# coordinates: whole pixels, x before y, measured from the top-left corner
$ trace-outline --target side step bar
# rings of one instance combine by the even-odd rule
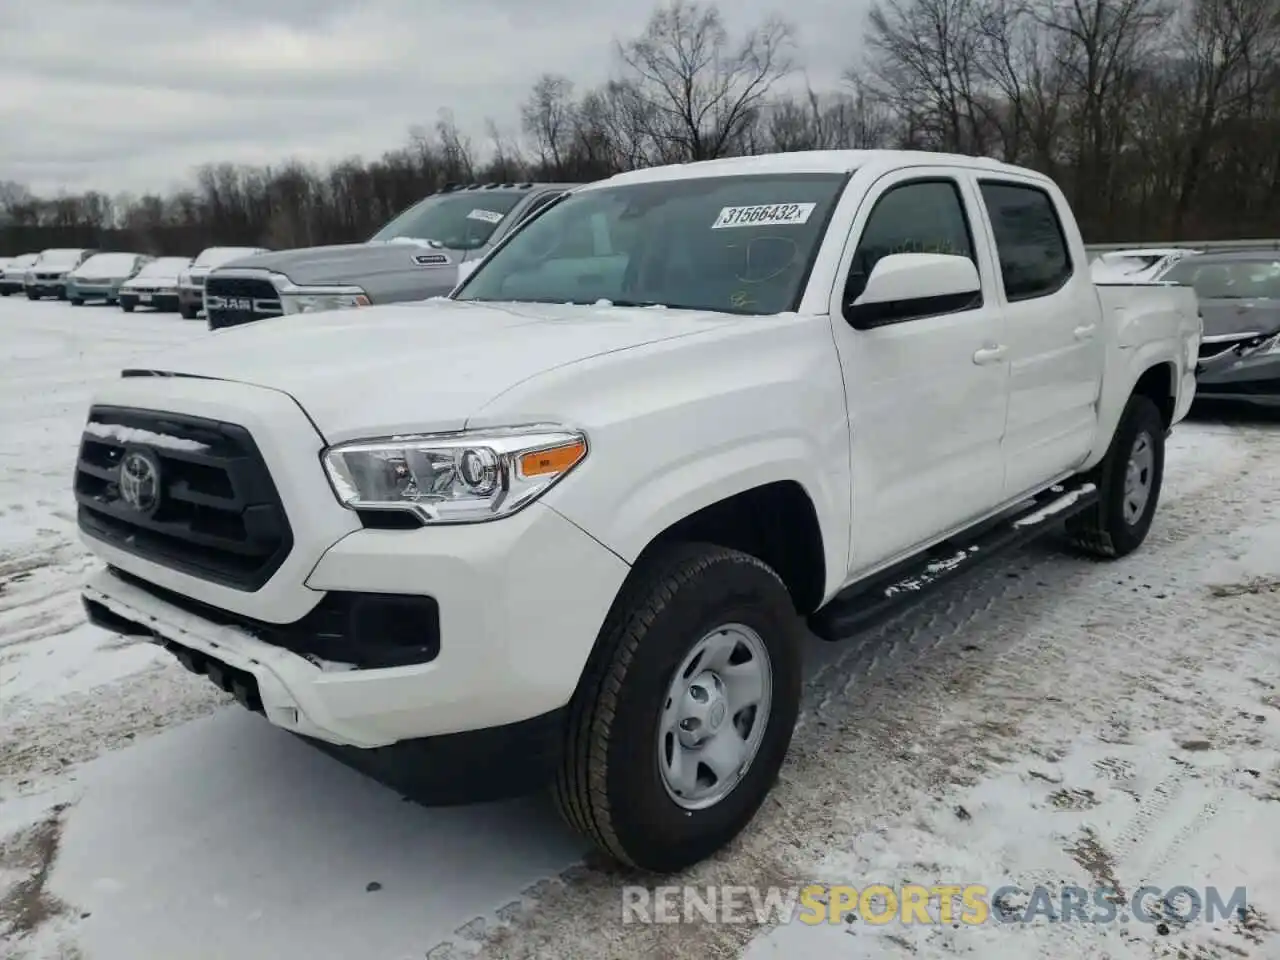
[[[1002,553],[1028,543],[1072,516],[1092,507],[1099,498],[1094,483],[1080,483],[1073,486],[1055,486],[1032,500],[1021,510],[991,523],[972,536],[950,540],[864,581],[848,587],[808,618],[809,629],[819,638],[831,641],[843,640],[917,601],[928,591]]]

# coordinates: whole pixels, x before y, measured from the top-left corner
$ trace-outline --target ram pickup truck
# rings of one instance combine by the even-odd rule
[[[264,247],[210,247],[201,251],[186,270],[181,273],[178,279],[178,309],[181,317],[188,320],[195,319],[200,311],[204,309],[204,285],[210,272],[221,265],[266,252]]]
[[[217,269],[209,277],[205,303],[209,329],[239,325],[282,314],[306,313],[424,299],[449,293],[465,269],[479,260],[510,231],[575,185],[530,182],[450,185],[402,212],[365,243],[295,249],[266,253]]]
[[[221,331],[123,372],[92,401],[74,479],[81,533],[104,564],[82,593],[92,623],[157,642],[253,710],[406,793],[442,804],[496,798],[549,784],[569,822],[618,861],[654,871],[677,871],[724,846],[754,818],[787,754],[801,699],[801,654],[807,631],[834,642],[1005,547],[1056,528],[1097,558],[1124,557],[1147,537],[1162,486],[1166,435],[1190,407],[1201,327],[1192,290],[1171,285],[1095,287],[1078,227],[1063,194],[1048,177],[991,160],[928,153],[837,151],[726,159],[628,172],[569,193],[505,238],[447,298],[282,318]]]

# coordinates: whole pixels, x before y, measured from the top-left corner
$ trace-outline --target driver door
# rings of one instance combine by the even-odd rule
[[[975,241],[973,224],[981,222],[975,184],[964,170],[917,168],[881,177],[862,201],[839,269],[830,315],[845,382],[852,453],[852,578],[895,561],[995,510],[1002,501],[1005,469],[1001,445],[1007,413],[1010,367],[1000,350],[1007,337],[994,279],[999,276],[987,245]],[[914,252],[964,255],[975,262],[982,284],[981,296],[958,309],[924,300],[899,303],[893,321],[868,329],[854,329],[844,306],[858,295],[875,265],[886,254]]]

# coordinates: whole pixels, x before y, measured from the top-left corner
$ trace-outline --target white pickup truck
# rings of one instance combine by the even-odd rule
[[[1080,234],[1062,192],[1045,176],[990,160],[912,152],[809,152],[668,166],[622,174],[564,195],[502,241],[446,299],[272,319],[216,333],[124,372],[91,405],[74,484],[83,539],[106,564],[83,590],[93,623],[160,643],[257,712],[406,792],[439,804],[491,799],[550,784],[567,819],[611,856],[644,869],[672,872],[712,854],[749,824],[779,773],[798,713],[805,628],[831,641],[996,551],[1056,526],[1097,557],[1123,557],[1146,537],[1160,493],[1166,434],[1190,407],[1201,328],[1193,292],[1181,287],[1094,286]]]

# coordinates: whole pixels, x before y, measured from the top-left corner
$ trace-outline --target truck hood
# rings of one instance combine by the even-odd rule
[[[439,274],[439,286],[452,288],[457,274],[457,267],[469,254],[420,241],[397,241],[313,247],[265,253],[238,260],[234,267],[263,269],[282,274],[298,286],[357,284],[377,285],[377,278],[403,274],[409,269],[422,269],[425,286],[436,286],[432,275]]]
[[[328,442],[407,433],[460,430],[489,401],[514,386],[547,371],[599,355],[707,332],[745,320],[721,314],[659,308],[626,308],[541,304],[482,304],[439,300],[280,317],[222,330],[139,364],[125,374],[193,376],[262,386],[288,394],[306,411]]]

